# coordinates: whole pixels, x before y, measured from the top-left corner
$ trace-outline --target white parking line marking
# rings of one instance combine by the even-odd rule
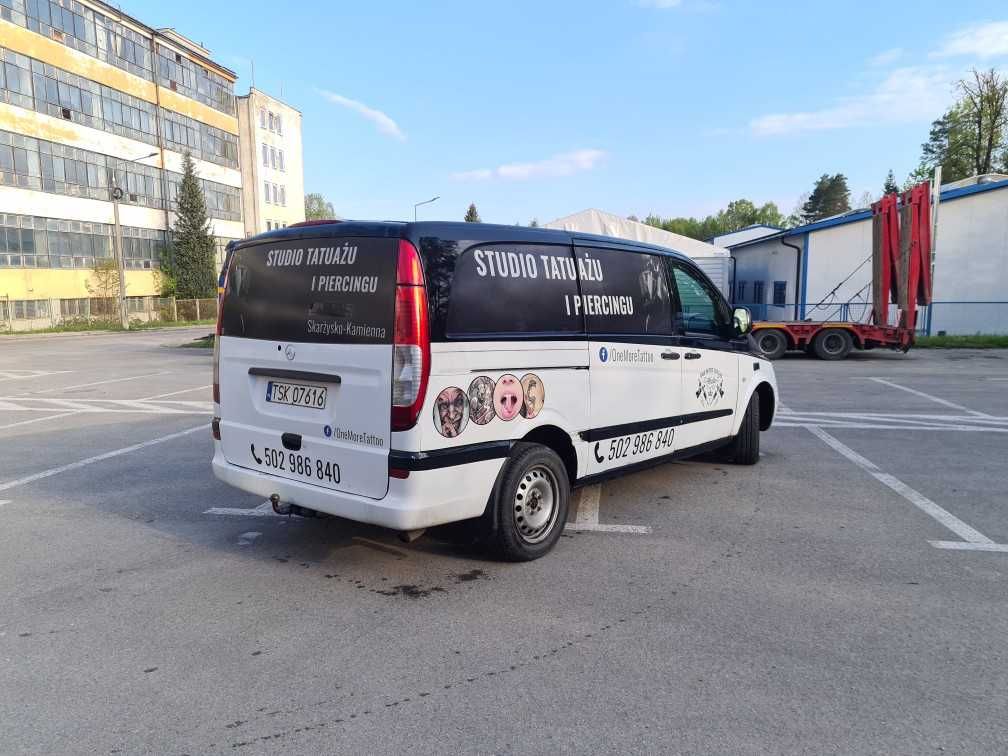
[[[993,544],[994,542],[917,491],[891,475],[881,472],[877,466],[817,426],[807,426],[807,429],[836,451],[869,473],[877,480],[893,490],[922,511],[929,515],[965,541],[972,544]]]
[[[101,413],[182,414],[209,414],[212,410],[212,403],[205,401],[188,401],[166,400],[151,401],[116,399],[95,399],[91,398],[71,399],[40,397],[1,397],[0,402],[0,409],[15,412],[43,412],[58,409],[69,409],[79,413]]]
[[[614,533],[645,534],[651,534],[654,530],[649,526],[642,526],[632,525],[588,523],[580,524],[576,522],[572,523],[568,522],[565,527],[565,530],[580,532],[603,532]]]
[[[601,485],[597,484],[580,488],[575,521],[565,523],[565,530],[587,532],[605,532],[616,533],[651,534],[653,529],[649,526],[610,524],[599,524],[599,506],[601,490]]]
[[[262,535],[262,533],[257,531],[251,531],[240,534],[238,542],[238,546],[247,546],[252,544],[256,539]]]
[[[10,501],[12,500],[0,500],[0,507],[2,507],[7,504],[12,502]]]
[[[0,430],[21,426],[37,423],[49,420],[57,419],[74,415],[79,413],[74,411],[56,414],[55,414],[7,424],[0,426]]]
[[[82,384],[47,389],[35,392],[39,394],[73,390],[87,387],[103,385],[134,380],[142,378],[168,374],[170,370],[146,374],[119,378]]]
[[[1008,544],[986,543],[972,543],[957,541],[935,541],[933,540],[928,542],[936,548],[948,550],[969,551],[982,551],[989,552],[1008,553]]]
[[[579,492],[579,498],[576,517],[574,523],[580,525],[597,525],[599,522],[600,485],[593,485],[581,488]]]
[[[125,447],[37,473],[12,481],[0,484],[0,491],[4,491],[9,489],[90,465],[94,463],[126,454],[202,431],[206,433],[207,427],[204,423],[199,426]]]
[[[143,398],[137,401],[148,401],[157,399],[161,399],[181,394],[204,390],[210,390],[212,387],[212,383],[211,385],[201,386],[163,394]]]
[[[262,504],[254,508],[237,508],[217,507],[206,510],[203,514],[211,515],[234,516],[257,517],[284,517],[286,516],[276,514],[273,510],[271,502],[267,500]]]
[[[55,371],[33,370],[24,370],[20,369],[16,370],[8,369],[6,370],[0,370],[0,381],[16,380],[20,380],[43,377],[68,373],[73,371]]]
[[[905,387],[882,378],[872,376],[869,380],[927,399],[942,405],[968,413],[968,414],[980,417],[991,417],[985,413],[975,411],[963,406],[912,388]]]

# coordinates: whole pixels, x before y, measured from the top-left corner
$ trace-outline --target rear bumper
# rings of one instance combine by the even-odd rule
[[[388,493],[380,500],[336,491],[263,473],[229,463],[223,456],[218,441],[212,464],[214,475],[220,480],[237,488],[266,498],[276,493],[281,501],[336,516],[397,530],[415,530],[479,516],[484,510],[503,459],[488,460],[433,470],[413,472],[405,479],[390,478]]]

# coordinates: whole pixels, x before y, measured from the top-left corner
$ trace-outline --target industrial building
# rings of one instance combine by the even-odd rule
[[[714,244],[729,248],[734,264],[731,291],[734,304],[749,306],[757,320],[869,320],[871,313],[871,298],[873,225],[871,210],[864,209],[786,230],[758,226],[711,239]],[[933,334],[1005,334],[1008,328],[1008,176],[997,174],[977,177],[942,186],[937,211],[935,243],[933,305],[922,310],[917,330]]]
[[[211,59],[209,50],[171,29],[155,29],[107,4],[91,0],[0,0],[0,321],[15,329],[46,326],[63,318],[90,315],[95,262],[115,255],[113,190],[121,189],[119,209],[129,311],[140,310],[144,299],[159,294],[158,268],[174,218],[184,153],[190,153],[202,184],[220,256],[228,241],[303,218],[300,113],[256,91],[241,99],[234,96],[235,73]],[[240,145],[263,146],[270,168],[255,171],[255,187],[244,197]],[[257,112],[241,134],[238,106]],[[261,106],[269,116],[263,122],[258,113]]]

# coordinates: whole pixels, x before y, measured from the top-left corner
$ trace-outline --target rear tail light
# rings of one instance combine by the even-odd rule
[[[221,292],[218,297],[217,308],[218,309],[214,343],[213,370],[213,400],[215,404],[220,404],[220,386],[219,382],[220,364],[220,341],[222,333],[222,327],[223,309],[226,296],[229,270],[230,264],[229,260],[223,275],[223,279],[221,288]]]
[[[430,349],[428,312],[422,267],[418,251],[409,241],[401,240],[399,244],[395,309],[391,425],[393,431],[408,430],[416,424],[425,397],[430,370]]]

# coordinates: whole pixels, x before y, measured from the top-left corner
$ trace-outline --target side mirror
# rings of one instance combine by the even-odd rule
[[[734,308],[733,315],[733,324],[735,332],[738,336],[743,336],[749,334],[752,330],[753,325],[752,316],[748,308]]]

